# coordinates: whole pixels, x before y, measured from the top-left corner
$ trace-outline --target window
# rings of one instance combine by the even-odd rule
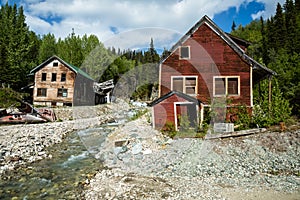
[[[37,96],[40,97],[46,97],[47,95],[47,89],[45,88],[37,88]]]
[[[58,66],[58,62],[53,62],[53,67],[57,67]]]
[[[233,77],[230,76],[226,77],[214,77],[214,95],[217,96],[222,96],[226,95],[231,96],[238,95],[240,94],[239,83],[239,77]]]
[[[47,73],[42,73],[42,77],[41,81],[46,81]]]
[[[62,89],[59,88],[58,90],[57,97],[67,97],[67,89],[61,88]]]
[[[226,95],[225,88],[225,78],[215,78],[215,95]]]
[[[180,48],[180,59],[189,59],[190,57],[190,47],[188,46],[183,46],[181,47]]]
[[[228,78],[227,81],[227,94],[230,95],[237,95],[239,94],[238,87],[238,78]]]
[[[196,94],[197,82],[197,77],[195,76],[184,76],[180,77],[172,77],[172,90],[182,92],[190,95],[194,95]]]
[[[56,81],[57,74],[56,73],[52,73],[52,76],[51,81],[54,82]]]
[[[62,73],[61,76],[61,82],[67,81],[66,80],[66,73]]]

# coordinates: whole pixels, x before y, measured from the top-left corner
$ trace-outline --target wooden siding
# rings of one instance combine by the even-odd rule
[[[172,123],[175,125],[175,121],[174,104],[176,102],[190,102],[185,99],[174,94],[175,95],[173,95],[159,103],[153,106],[154,121],[154,125],[156,129],[162,129],[166,126],[165,125],[167,122]]]
[[[95,93],[93,89],[94,80],[88,79],[84,76],[78,73],[75,81],[74,92],[74,98],[73,100],[74,106],[93,105],[95,104]]]
[[[45,66],[35,73],[35,85],[33,93],[33,96],[34,102],[52,102],[71,103],[73,102],[74,86],[74,82],[77,74],[64,65],[57,60],[53,60],[52,62],[50,62]],[[47,93],[46,97],[41,97],[37,96],[37,89],[39,88],[45,88],[47,89]],[[67,89],[67,97],[58,97],[57,93],[59,88],[62,88]],[[56,81],[51,81],[52,75],[52,73],[56,73]],[[61,77],[64,72],[66,75],[66,79],[65,81],[61,81]],[[42,74],[46,72],[46,81],[42,81]],[[58,62],[58,66],[53,66],[53,62]]]
[[[197,31],[192,34],[181,46],[190,46],[190,59],[179,59],[179,47],[161,64],[161,84],[160,86],[161,96],[167,94],[171,89],[171,76],[198,76],[198,93],[196,97],[205,104],[209,104],[213,96],[213,76],[240,76],[240,96],[231,97],[233,104],[242,104],[251,106],[251,93],[250,86],[251,88],[250,66],[218,35],[209,27],[204,23],[199,27]]]

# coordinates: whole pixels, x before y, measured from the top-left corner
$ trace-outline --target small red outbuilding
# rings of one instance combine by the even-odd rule
[[[175,91],[171,91],[163,96],[157,99],[149,105],[152,106],[153,126],[155,129],[160,129],[164,128],[166,124],[172,124],[177,131],[180,126],[180,121],[183,116],[187,117],[191,127],[197,127],[199,123],[199,117],[201,109],[201,102],[197,99],[181,92]]]

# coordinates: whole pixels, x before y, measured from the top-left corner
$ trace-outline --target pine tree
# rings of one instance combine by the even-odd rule
[[[0,33],[0,53],[1,57],[0,66],[0,82],[8,84],[14,89],[19,89],[24,86],[26,86],[28,81],[26,77],[30,70],[35,64],[33,61],[33,57],[32,53],[37,47],[37,39],[34,35],[29,29],[25,21],[25,17],[23,7],[17,8],[17,5],[9,6],[8,3],[6,5],[1,7],[0,14],[0,22],[1,28]]]
[[[40,46],[38,58],[40,64],[52,56],[57,54],[57,47],[56,40],[54,34],[52,34],[48,33],[42,37]]]
[[[83,55],[81,38],[80,37],[75,35],[74,31],[63,40],[60,39],[59,38],[57,47],[58,51],[58,56],[69,63],[78,67],[80,67],[84,59]]]
[[[231,31],[235,31],[236,27],[236,25],[234,21],[233,22],[231,27]]]
[[[274,32],[272,33],[274,36],[275,41],[274,44],[275,44],[274,49],[277,50],[281,48],[285,48],[286,44],[286,37],[287,33],[286,29],[283,15],[283,11],[281,6],[278,2],[277,6],[276,13],[274,17]]]
[[[295,9],[294,4],[292,0],[286,0],[286,2],[284,6],[285,12],[285,17],[286,29],[288,30],[287,35],[287,48],[290,54],[291,53],[297,52],[296,51],[297,46],[293,45],[296,43],[294,39],[298,38],[297,33],[297,28],[296,30],[297,25],[296,21],[297,21]]]

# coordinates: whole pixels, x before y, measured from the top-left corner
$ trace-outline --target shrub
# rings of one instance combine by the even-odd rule
[[[169,121],[168,120],[165,124],[164,128],[163,129],[163,133],[164,133],[168,136],[172,138],[174,138],[177,133],[176,129],[175,131],[175,126],[173,122]]]
[[[22,100],[22,94],[17,92],[10,88],[0,88],[0,107],[1,107],[5,108],[13,105],[18,106],[20,105],[20,101]]]
[[[272,90],[272,96],[271,105],[269,105],[268,92],[268,82],[264,80],[261,84],[262,89],[255,99],[255,105],[253,113],[253,119],[254,123],[258,125],[260,127],[269,127],[269,126],[278,124],[280,122],[285,122],[290,119],[291,115],[291,111],[292,109],[289,104],[288,100],[284,99],[283,95],[278,86],[277,80],[273,78],[272,85],[273,85]]]

